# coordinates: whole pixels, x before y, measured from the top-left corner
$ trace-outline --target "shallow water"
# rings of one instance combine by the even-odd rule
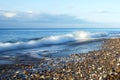
[[[17,58],[22,56],[22,57],[27,55],[28,58],[33,58],[50,57],[66,57],[72,54],[77,53],[75,54],[82,53],[86,53],[89,51],[97,50],[101,49],[101,39],[111,38],[120,37],[120,29],[90,29],[66,28],[49,28],[31,29],[20,28],[22,29],[15,28],[17,29],[13,28],[15,29],[0,29],[0,37],[1,35],[0,42],[0,63],[6,63],[7,59],[8,60],[8,61],[13,60],[17,57]],[[6,57],[7,55],[7,58]]]

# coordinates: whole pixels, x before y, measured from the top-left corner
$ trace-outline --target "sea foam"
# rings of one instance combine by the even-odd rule
[[[74,41],[73,42],[75,41],[82,42],[93,40],[97,38],[98,38],[98,34],[99,34],[99,37],[107,35],[105,33],[94,33],[82,31],[76,31],[78,32],[74,32],[62,35],[52,36],[44,37],[36,40],[32,39],[34,40],[30,40],[26,42],[22,41],[14,42],[15,43],[7,42],[0,42],[0,51],[14,50],[19,49],[25,49],[34,48],[38,47],[51,45],[64,44],[68,42]]]

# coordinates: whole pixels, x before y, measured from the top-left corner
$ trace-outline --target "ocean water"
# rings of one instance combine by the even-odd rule
[[[101,40],[104,39],[109,38],[113,38],[120,37],[120,29],[108,28],[109,29],[101,28],[96,29],[94,28],[86,28],[88,29],[80,28],[28,28],[30,29],[24,28],[11,28],[7,29],[0,29],[0,63],[7,63],[12,62],[16,59],[14,58],[21,58],[21,56],[23,60],[26,60],[26,58],[33,58],[50,57],[66,57],[70,55],[75,53],[77,54],[82,53],[86,53],[89,51],[97,50],[101,49]],[[25,58],[23,58],[24,56]]]

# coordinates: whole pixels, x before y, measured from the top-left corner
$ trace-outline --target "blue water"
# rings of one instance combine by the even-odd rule
[[[93,28],[86,28],[88,29],[82,28],[28,28],[30,29],[24,28],[12,28],[8,29],[0,29],[0,60],[4,61],[5,62],[4,60],[11,60],[11,58],[14,58],[26,55],[30,57],[38,58],[45,57],[65,57],[75,53],[85,53],[89,51],[98,50],[101,48],[101,39],[112,38],[120,37],[120,29],[108,28],[110,29],[100,28],[97,29]]]
[[[81,31],[92,32],[101,32],[116,33],[120,33],[120,29],[110,28],[107,29],[103,28],[97,28],[99,29],[93,28],[38,28],[40,29],[36,28],[28,28],[30,29],[25,28],[21,28],[17,29],[19,28],[13,28],[7,29],[3,28],[5,29],[0,29],[0,33],[1,39],[0,37],[0,42],[13,41],[13,42],[16,41],[32,39],[44,37],[51,36],[60,35],[69,33],[77,31]]]

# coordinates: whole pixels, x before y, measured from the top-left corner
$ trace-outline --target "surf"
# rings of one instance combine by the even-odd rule
[[[62,44],[65,45],[66,43],[73,42],[78,42],[80,43],[89,41],[94,40],[96,40],[100,38],[108,36],[107,35],[107,33],[101,33],[103,32],[95,33],[84,31],[76,31],[74,32],[73,32],[65,34],[53,36],[52,35],[50,36],[39,38],[35,39],[31,39],[27,41],[19,41],[13,42],[15,41],[4,42],[0,42],[0,52],[4,51],[20,49],[27,49],[40,47],[54,45],[58,45]]]

